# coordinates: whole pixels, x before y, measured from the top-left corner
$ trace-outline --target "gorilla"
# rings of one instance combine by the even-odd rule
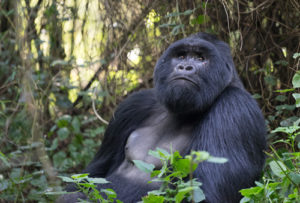
[[[141,171],[133,164],[133,160],[140,160],[154,164],[156,168],[162,167],[160,161],[147,153],[150,149],[154,150],[158,147],[167,150],[179,151],[181,155],[185,155],[194,150],[201,150],[206,151],[215,156],[228,158],[228,162],[220,164],[206,162],[199,165],[192,176],[202,182],[201,188],[204,192],[206,198],[205,202],[215,203],[226,202],[238,202],[242,198],[238,190],[252,186],[260,176],[265,160],[264,150],[266,149],[266,128],[264,119],[256,102],[244,88],[235,69],[228,44],[207,33],[198,33],[178,41],[170,45],[157,62],[154,72],[154,88],[137,92],[131,95],[120,104],[112,118],[107,129],[101,146],[95,157],[83,172],[88,173],[90,177],[103,177],[111,182],[104,187],[115,189],[119,199],[126,203],[137,202],[149,191],[161,187],[158,183],[147,183],[150,179],[150,175]],[[66,202],[75,202],[79,196],[84,198],[83,194],[76,193],[64,196],[60,198]],[[76,189],[70,187],[69,192]],[[104,188],[103,184],[99,189]]]

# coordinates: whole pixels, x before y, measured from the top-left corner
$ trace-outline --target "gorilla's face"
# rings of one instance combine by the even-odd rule
[[[228,46],[224,43],[213,38],[209,41],[198,36],[197,34],[188,38],[183,39],[172,44],[165,52],[159,60],[156,66],[154,74],[155,86],[157,96],[160,102],[166,106],[171,112],[181,114],[187,114],[201,112],[208,108],[222,91],[228,86],[232,79],[232,72],[230,51]],[[227,61],[226,57],[220,55],[219,47],[223,51],[226,47],[229,52],[230,59]]]

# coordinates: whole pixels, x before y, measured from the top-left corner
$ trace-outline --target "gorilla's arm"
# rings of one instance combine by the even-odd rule
[[[207,202],[238,202],[241,197],[238,191],[243,188],[249,187],[261,174],[261,167],[264,163],[265,137],[261,135],[266,134],[266,128],[264,124],[264,119],[256,103],[247,92],[241,89],[233,87],[227,87],[210,109],[197,130],[195,135],[192,149],[208,151],[211,155],[215,156],[226,157],[229,161],[223,165],[211,163],[201,163],[195,172],[195,176],[201,180],[203,184],[203,188]]]
[[[119,105],[109,124],[105,134],[103,141],[99,150],[95,156],[93,160],[84,171],[85,173],[89,173],[91,177],[104,177],[108,175],[116,169],[123,161],[125,156],[124,149],[127,139],[131,132],[135,130],[146,119],[151,115],[151,110],[155,102],[155,96],[152,89],[148,90],[145,90],[134,93],[131,95]]]

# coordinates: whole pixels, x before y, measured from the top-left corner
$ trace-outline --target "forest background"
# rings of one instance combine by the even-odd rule
[[[299,165],[300,155],[299,151],[300,79],[300,42],[300,2],[296,0],[228,0],[206,0],[54,0],[0,0],[0,202],[51,201],[56,197],[50,193],[62,191],[62,182],[57,176],[68,176],[81,171],[89,162],[99,147],[106,127],[117,105],[130,93],[153,86],[153,71],[156,61],[165,49],[174,41],[200,31],[216,34],[219,38],[229,43],[237,70],[246,88],[258,102],[264,114],[268,128],[268,158],[263,177],[252,190],[248,190],[243,195],[249,199],[257,200],[293,202],[299,200],[299,186],[300,180]]]

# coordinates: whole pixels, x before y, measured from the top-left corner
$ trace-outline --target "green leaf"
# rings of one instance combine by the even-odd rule
[[[62,128],[61,128],[57,131],[58,137],[60,140],[64,140],[67,139],[70,133],[68,129],[69,128],[64,127]]]
[[[116,192],[112,189],[108,188],[109,189],[102,189],[101,192],[103,192],[108,196],[110,197],[108,198],[116,198],[117,196]]]
[[[282,102],[286,101],[287,97],[284,95],[279,95],[277,96],[276,96],[275,100]]]
[[[88,178],[89,173],[88,175],[88,173],[83,173],[85,174],[75,174],[71,176],[73,179],[77,179]]]
[[[204,23],[209,21],[209,16],[205,15],[199,15],[198,17],[191,20],[191,23],[194,24],[199,24],[200,25]]]
[[[180,33],[180,29],[183,28],[184,28],[184,24],[180,24],[178,25],[177,25],[172,29],[171,34],[172,35],[174,36]]]
[[[255,99],[259,99],[263,97],[259,94],[254,94],[251,96]]]
[[[300,184],[300,174],[299,173],[291,172],[290,171],[289,176],[292,180],[294,183],[299,184]]]
[[[228,160],[225,158],[219,157],[215,157],[211,156],[206,160],[209,162],[223,164],[221,163],[226,163]]]
[[[53,162],[55,167],[59,167],[59,168],[63,167],[63,163],[66,159],[66,153],[62,151],[59,151],[59,152],[53,155]]]
[[[136,167],[142,171],[147,173],[151,173],[155,167],[153,164],[151,164],[144,162],[140,160],[133,160],[134,163]]]
[[[292,94],[292,95],[296,101],[296,107],[300,107],[300,94],[299,93],[296,93]]]
[[[10,186],[10,184],[7,179],[3,179],[5,180],[1,180],[0,183],[0,191],[4,191],[6,189]]]
[[[79,117],[74,117],[71,123],[71,124],[73,128],[75,133],[79,134],[80,132],[80,128],[81,124],[79,119],[77,118]]]
[[[66,109],[70,108],[72,107],[72,103],[69,99],[68,96],[60,94],[61,95],[57,95],[56,100],[56,105],[61,108]]]
[[[257,181],[255,181],[255,184],[258,186],[263,188],[264,186],[265,185]]]
[[[170,156],[170,153],[167,151],[161,148],[159,148],[155,149],[159,152],[161,156],[168,157]]]
[[[165,150],[160,148],[156,148],[156,150],[155,151],[151,150],[149,150],[148,154],[155,157],[159,159],[166,160],[164,159],[169,159],[171,155],[170,154],[169,152]]]
[[[289,126],[285,127],[279,127],[272,131],[271,132],[271,133],[282,132],[287,134],[291,134],[290,135],[294,133],[295,132],[300,129],[300,127],[298,126]]]
[[[183,15],[189,15],[193,13],[193,10],[187,10],[183,12]]]
[[[68,126],[69,123],[71,122],[72,118],[70,115],[65,115],[56,120],[56,122],[59,128],[65,127]]]
[[[205,200],[205,195],[202,190],[198,187],[197,189],[194,189],[194,202],[200,202],[204,200]]]
[[[240,190],[240,192],[243,196],[247,197],[251,197],[253,194],[254,196],[259,194],[259,193],[263,191],[263,188],[259,187],[253,187],[249,188]]]
[[[174,17],[181,15],[181,13],[179,12],[174,12],[167,14],[165,17],[165,18]]]
[[[300,88],[300,72],[296,72],[295,75],[294,75],[292,80],[293,88]]]
[[[240,201],[240,203],[249,203],[251,199],[252,198],[247,197],[243,197]]]
[[[294,53],[293,56],[294,60],[295,59],[300,56],[300,53]]]
[[[208,152],[204,151],[194,151],[190,154],[193,156],[197,156],[193,159],[196,161],[201,162],[207,160],[210,156]]]
[[[88,178],[88,181],[98,184],[106,184],[111,182],[108,181],[104,178]]]
[[[269,164],[272,171],[275,175],[281,178],[285,177],[285,174],[282,174],[284,173],[282,172],[287,170],[284,164],[280,161],[271,161]]]
[[[47,187],[47,181],[46,176],[40,176],[40,177],[33,179],[30,183],[34,186],[41,189],[46,189]],[[42,172],[43,174],[43,171]]]
[[[192,187],[187,187],[183,189],[181,189],[179,190],[175,197],[176,203],[180,203],[185,197],[186,194],[192,192],[194,188]]]
[[[276,61],[275,64],[284,66],[288,66],[288,62],[284,60],[278,60],[280,61]]]
[[[53,151],[58,147],[58,138],[55,138],[52,143],[51,147],[50,148],[46,148],[48,149],[46,150]]]
[[[80,183],[76,183],[80,186],[81,186],[82,189],[82,187],[87,188],[92,188],[96,186],[92,183],[88,182],[78,182]]]
[[[294,111],[296,107],[294,106],[296,105],[291,105],[283,104],[285,105],[280,105],[276,106],[276,109],[277,111],[282,110]]]
[[[70,183],[75,183],[78,181],[71,178],[63,176],[57,176],[62,179],[62,181]]]
[[[161,157],[159,152],[156,150],[157,151],[150,150],[149,149],[148,154],[156,158],[160,159],[163,157]]]
[[[144,203],[163,203],[164,201],[164,197],[162,196],[157,196],[153,194],[149,194],[148,196],[142,198],[143,202]]]
[[[6,156],[4,156],[6,155],[1,152],[0,153],[0,161],[1,159],[3,163],[8,167],[10,167],[10,164]]]
[[[268,75],[264,77],[264,81],[269,85],[274,86],[277,84],[276,77],[275,77],[271,75]]]
[[[166,192],[159,190],[151,190],[153,191],[149,191],[148,194],[149,196],[150,194],[153,195],[157,196],[164,195],[166,194]]]
[[[204,18],[208,16],[200,15],[197,17],[197,23],[199,24],[203,24],[204,23],[206,18]]]
[[[173,164],[174,170],[174,171],[178,171],[182,173],[182,176],[183,178],[187,176],[190,172],[190,160],[188,159],[177,159],[179,160],[174,160]]]
[[[160,170],[154,170],[151,174],[151,178],[158,176],[161,172]]]
[[[57,192],[46,192],[43,194],[48,195],[53,195],[58,196],[66,194],[70,194],[70,192],[64,191],[61,191]]]

